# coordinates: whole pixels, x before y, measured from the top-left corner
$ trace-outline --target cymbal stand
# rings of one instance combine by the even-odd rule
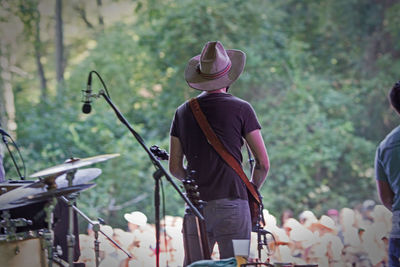
[[[54,251],[53,250],[53,246],[54,234],[52,229],[53,219],[53,211],[55,207],[56,203],[56,198],[54,197],[48,202],[47,202],[44,209],[46,214],[46,219],[45,219],[48,225],[43,234],[45,239],[45,243],[47,248],[48,256],[48,267],[52,267],[53,259],[53,255]]]
[[[2,213],[2,219],[0,223],[0,227],[4,229],[4,233],[7,237],[7,241],[8,240],[12,239],[15,234],[15,229],[16,228],[12,227],[11,221],[10,217],[11,218],[10,214],[8,210],[4,210]]]
[[[96,265],[94,266],[98,267],[100,262],[100,251],[99,247],[100,243],[98,240],[99,232],[102,234],[119,249],[125,253],[129,258],[132,258],[132,256],[116,242],[110,237],[100,229],[100,222],[98,221],[93,221],[80,210],[75,206],[71,207],[90,224],[93,226],[92,228],[94,232],[95,238],[94,242],[95,258]],[[69,201],[66,197],[62,196],[59,199],[66,203],[70,202]]]
[[[68,263],[70,267],[74,266],[73,265],[74,257],[74,252],[75,238],[73,232],[74,223],[73,220],[73,208],[75,204],[75,200],[77,196],[78,195],[74,193],[69,195],[69,199],[66,203],[68,206],[68,229],[67,236],[68,258]],[[77,169],[73,169],[69,171],[68,170],[66,177],[68,181],[68,186],[72,186],[73,184],[72,182],[74,178]]]

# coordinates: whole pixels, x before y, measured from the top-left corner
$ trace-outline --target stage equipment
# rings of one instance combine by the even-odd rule
[[[98,94],[88,94],[88,101],[93,98],[103,97],[110,106],[114,111],[117,117],[128,129],[147,153],[151,161],[155,168],[155,172],[153,173],[153,177],[155,181],[154,199],[155,203],[155,214],[156,236],[156,267],[159,267],[159,258],[160,248],[159,244],[160,240],[160,208],[159,185],[161,177],[164,176],[167,180],[179,194],[184,201],[185,201],[196,216],[203,220],[204,218],[187,197],[181,192],[179,188],[157,158],[156,158],[145,144],[141,136],[136,132],[118,109],[111,100],[106,86],[102,78],[95,70],[89,72],[89,79],[94,72],[100,80],[104,88],[100,90]]]
[[[107,154],[91,157],[81,159],[79,158],[72,158],[68,159],[65,163],[55,166],[48,168],[30,175],[31,178],[41,177],[42,176],[47,176],[62,173],[67,171],[72,170],[86,166],[96,163],[102,162],[119,156],[120,154],[116,153],[114,154]]]

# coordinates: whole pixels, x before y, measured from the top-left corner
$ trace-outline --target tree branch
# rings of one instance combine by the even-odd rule
[[[76,12],[77,11],[82,20],[84,21],[87,27],[93,29],[94,27],[92,23],[90,23],[87,17],[85,9],[82,6],[78,5],[74,5],[73,8]]]
[[[125,202],[125,203],[118,205],[114,205],[115,203],[115,198],[112,198],[110,201],[108,208],[109,211],[115,211],[120,210],[126,207],[139,202],[146,198],[148,194],[146,193],[144,193],[130,200]]]

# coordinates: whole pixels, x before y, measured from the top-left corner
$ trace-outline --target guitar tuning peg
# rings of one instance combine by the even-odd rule
[[[188,176],[188,178],[189,176],[192,180],[194,176],[195,178],[196,171],[194,170],[190,170]]]

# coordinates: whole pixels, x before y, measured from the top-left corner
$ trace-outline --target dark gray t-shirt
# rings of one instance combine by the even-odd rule
[[[198,185],[201,199],[207,201],[225,198],[238,198],[247,200],[247,191],[244,183],[231,167],[227,165],[207,141],[192,112],[188,102],[184,102],[176,111],[172,124],[170,134],[180,139],[183,151],[188,164],[187,169],[196,171],[195,179]],[[261,128],[254,111],[251,105],[247,102],[229,94],[221,93],[214,93],[208,94],[204,93],[198,96],[198,101],[201,108],[211,126],[218,137],[227,149],[234,157],[238,162],[242,163],[242,159],[241,148],[243,144],[243,137],[248,133]]]

